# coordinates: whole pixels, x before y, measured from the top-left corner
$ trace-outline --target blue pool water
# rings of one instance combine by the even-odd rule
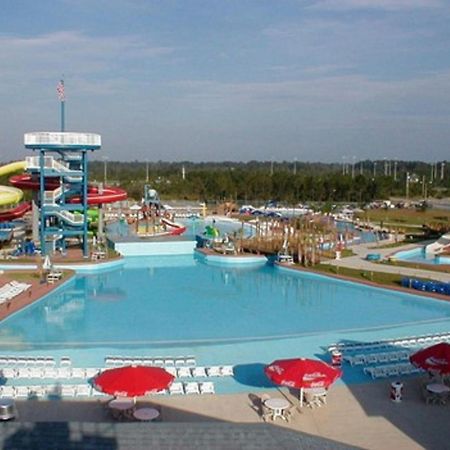
[[[242,228],[243,230],[244,237],[248,237],[253,234],[254,228],[247,224],[242,225],[238,220],[232,220],[220,218],[208,218],[204,219],[198,218],[193,219],[176,219],[177,222],[186,226],[186,230],[183,234],[183,238],[195,240],[195,236],[199,234],[201,235],[207,225],[216,227],[222,235],[225,233],[232,234],[235,232],[240,232]],[[113,237],[115,236],[124,237],[131,236],[133,232],[125,221],[118,221],[107,225],[108,234]]]
[[[275,359],[298,356],[328,358],[324,349],[328,344],[338,341],[365,341],[450,330],[450,303],[356,284],[268,265],[255,268],[233,268],[208,265],[202,256],[127,257],[123,267],[97,274],[80,274],[53,293],[0,323],[0,354],[18,353],[32,355],[70,356],[76,365],[84,367],[102,367],[105,355],[156,356],[196,355],[198,365],[236,364],[243,378],[220,380],[217,392],[233,392],[248,389],[248,378],[257,371],[261,375],[263,365]],[[345,373],[345,382],[360,381],[364,374]]]
[[[427,255],[424,251],[423,247],[419,247],[411,250],[403,251],[398,252],[394,255],[397,259],[410,262],[415,262],[429,264],[437,265],[442,264],[446,264],[450,265],[450,257],[440,256],[435,256]]]
[[[5,341],[23,343],[29,348],[51,346],[65,348],[73,347],[179,345],[215,344],[246,340],[260,340],[284,337],[300,337],[308,334],[334,331],[366,329],[450,318],[450,304],[443,302],[331,279],[315,275],[282,270],[268,265],[256,268],[225,268],[207,265],[202,257],[182,256],[126,258],[124,267],[99,274],[79,275],[57,292],[2,322],[0,330],[5,338],[0,345],[6,345]]]

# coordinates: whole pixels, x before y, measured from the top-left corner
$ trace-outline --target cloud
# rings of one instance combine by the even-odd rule
[[[122,36],[92,36],[76,31],[60,31],[31,37],[0,35],[0,61],[5,61],[9,63],[3,66],[0,75],[0,85],[15,80],[40,79],[54,76],[55,72],[60,75],[61,73],[81,75],[108,75],[108,71],[118,68],[118,63],[137,62],[168,55],[175,51],[175,48],[153,45],[137,36],[130,35]]]
[[[395,11],[417,9],[429,9],[444,6],[440,0],[320,0],[309,7],[312,9],[329,10],[333,10],[337,11],[342,10],[361,10],[365,9]]]

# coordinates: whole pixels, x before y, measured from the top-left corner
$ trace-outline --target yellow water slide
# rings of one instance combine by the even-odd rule
[[[0,206],[8,205],[12,205],[17,203],[21,200],[23,196],[23,192],[19,189],[13,187],[5,186],[0,186]],[[0,176],[2,176],[22,170],[25,170],[26,166],[25,161],[17,161],[0,167]]]

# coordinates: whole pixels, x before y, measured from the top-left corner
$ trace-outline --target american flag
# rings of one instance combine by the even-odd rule
[[[56,88],[57,93],[58,97],[61,102],[65,101],[65,97],[64,82],[63,80],[60,80]]]

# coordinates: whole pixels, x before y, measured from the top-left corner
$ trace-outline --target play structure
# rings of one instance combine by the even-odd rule
[[[97,151],[101,146],[101,135],[86,133],[60,132],[36,132],[25,134],[24,141],[26,148],[35,151],[39,155],[27,157],[25,161],[8,164],[0,169],[0,176],[22,170],[27,173],[12,176],[9,180],[13,187],[5,186],[0,187],[0,205],[11,205],[10,209],[0,212],[0,221],[11,220],[20,217],[33,208],[33,224],[38,230],[41,252],[46,255],[58,249],[65,253],[68,239],[77,238],[82,242],[83,255],[88,257],[88,247],[89,223],[98,222],[98,210],[88,209],[93,205],[100,205],[127,199],[126,191],[116,187],[100,187],[88,185],[87,178],[88,160],[87,155],[89,151]],[[32,202],[19,203],[23,196],[22,189],[30,189],[33,193]]]
[[[435,242],[430,244],[425,247],[425,253],[428,255],[432,255],[436,256],[443,253],[448,252],[450,252],[450,233],[447,233],[442,236],[436,241]]]
[[[180,235],[185,232],[186,228],[185,226],[174,221],[172,216],[169,211],[165,209],[161,202],[157,191],[148,185],[144,185],[144,196],[140,210],[137,213],[137,217],[129,220],[129,223],[136,223],[136,231],[138,235],[146,237],[156,237]]]

